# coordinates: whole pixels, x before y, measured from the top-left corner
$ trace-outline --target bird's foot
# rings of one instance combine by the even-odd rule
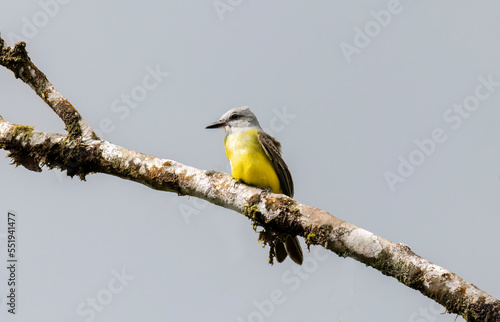
[[[258,187],[262,189],[261,193],[260,191],[260,196],[261,198],[263,194],[266,194],[270,192],[271,191],[271,187],[264,188],[262,187]]]

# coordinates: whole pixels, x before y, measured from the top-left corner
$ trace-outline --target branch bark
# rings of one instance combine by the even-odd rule
[[[31,61],[23,43],[18,43],[13,47],[6,46],[0,36],[0,64],[13,72],[15,76],[30,86],[53,110],[65,123],[68,135],[40,132],[31,127],[11,123],[0,117],[0,148],[8,150],[13,164],[23,166],[32,171],[41,171],[41,166],[46,166],[50,169],[57,168],[67,172],[70,177],[76,175],[84,181],[86,175],[93,173],[104,173],[141,183],[154,189],[197,197],[226,208],[242,213],[264,229],[258,238],[271,245],[277,239],[284,240],[288,234],[302,236],[308,245],[320,245],[343,257],[351,257],[378,270],[385,275],[393,277],[405,285],[418,291],[445,307],[448,313],[460,314],[468,321],[500,321],[500,301],[446,269],[430,262],[411,251],[409,246],[392,242],[338,218],[323,210],[302,204],[284,195],[270,193],[257,188],[238,183],[229,175],[213,171],[201,170],[170,160],[158,158],[137,152],[98,138],[78,112],[54,87],[45,76]],[[273,254],[269,254],[272,263]]]

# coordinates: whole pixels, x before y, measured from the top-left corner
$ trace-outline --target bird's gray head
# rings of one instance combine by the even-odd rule
[[[251,110],[247,107],[238,107],[230,110],[223,115],[218,121],[211,124],[206,127],[207,129],[224,127],[226,134],[229,134],[250,129],[261,129],[258,121],[256,117]]]

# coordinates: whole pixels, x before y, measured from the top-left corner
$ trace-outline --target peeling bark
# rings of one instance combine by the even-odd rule
[[[197,197],[244,214],[264,229],[259,236],[265,242],[271,244],[277,239],[283,240],[289,235],[298,235],[303,237],[308,245],[320,245],[343,257],[351,257],[378,270],[385,275],[393,277],[405,285],[418,291],[445,307],[448,313],[460,314],[468,321],[500,321],[500,301],[446,269],[432,263],[412,252],[409,246],[392,242],[354,225],[346,222],[320,209],[302,204],[284,195],[275,194],[237,182],[228,175],[213,171],[200,170],[171,160],[158,158],[137,152],[98,138],[76,110],[50,83],[42,72],[37,69],[28,57],[24,43],[18,43],[13,48],[6,46],[0,37],[0,64],[13,71],[16,76],[32,87],[35,91],[66,124],[67,135],[36,131],[32,127],[13,124],[0,118],[0,148],[8,151],[13,164],[23,166],[32,171],[41,171],[42,167],[57,168],[72,176],[76,175],[84,181],[86,175],[94,173],[104,173],[144,184],[154,189]]]

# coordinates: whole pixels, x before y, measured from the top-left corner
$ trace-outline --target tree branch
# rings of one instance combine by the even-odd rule
[[[63,121],[68,132],[72,137],[82,137],[86,139],[97,139],[97,137],[89,125],[84,120],[78,112],[66,98],[54,88],[54,86],[49,82],[44,73],[39,70],[31,61],[25,48],[26,44],[23,42],[16,43],[14,47],[5,46],[4,41],[0,36],[0,64],[13,72],[16,78],[20,78],[25,83],[29,85],[34,90],[36,94],[42,98]]]
[[[229,175],[213,171],[200,170],[171,160],[157,158],[128,149],[98,138],[76,110],[54,87],[29,59],[24,43],[18,43],[13,47],[4,46],[4,41],[0,38],[1,51],[0,64],[14,72],[15,76],[31,86],[65,123],[68,135],[36,131],[32,127],[13,124],[0,117],[0,148],[8,151],[13,163],[34,171],[41,171],[41,166],[65,170],[69,176],[78,175],[83,181],[89,173],[104,173],[144,184],[154,189],[197,197],[244,214],[264,229],[258,238],[271,245],[277,239],[284,240],[288,234],[303,236],[308,245],[320,245],[343,257],[349,256],[378,270],[385,275],[393,277],[405,285],[418,291],[445,307],[448,313],[460,314],[468,321],[500,321],[500,301],[442,267],[436,265],[417,255],[406,245],[392,242],[354,225],[346,222],[320,209],[302,204],[284,195],[270,193],[257,188],[238,183]]]

